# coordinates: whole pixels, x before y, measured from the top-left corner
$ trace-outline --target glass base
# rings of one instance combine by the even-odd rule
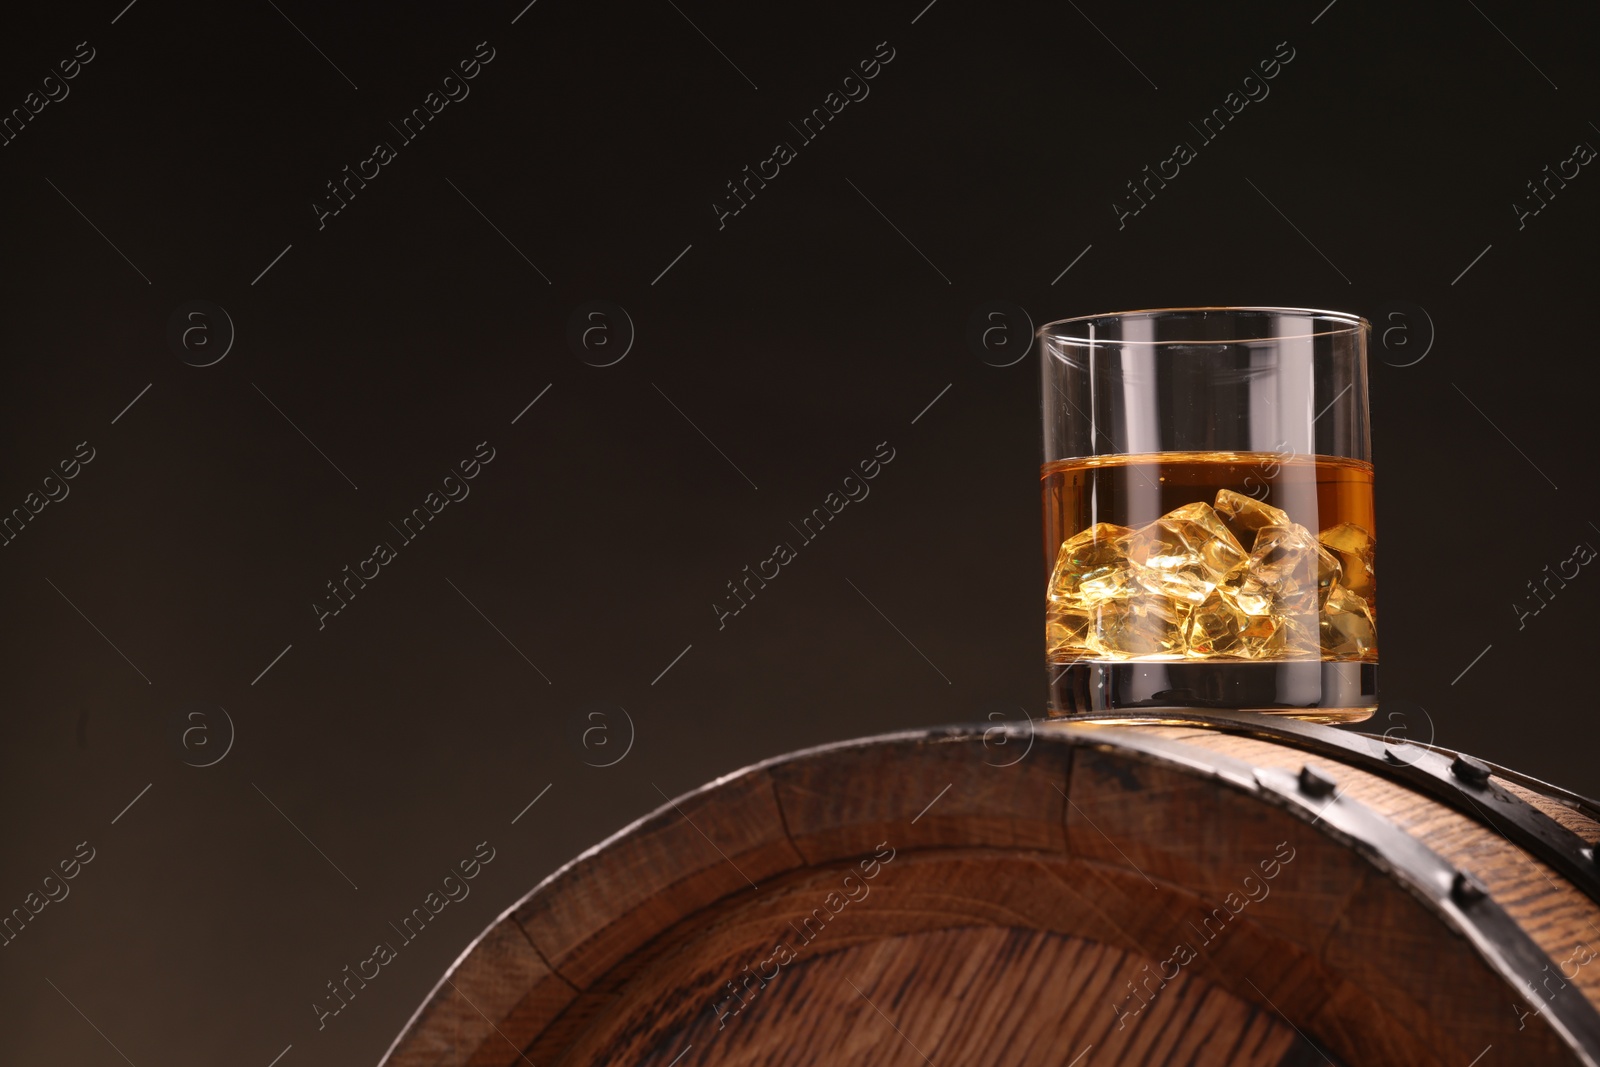
[[[1292,660],[1269,662],[1203,662],[1132,660],[1111,661],[1081,660],[1067,664],[1047,663],[1048,705],[1050,716],[1077,716],[1143,709],[1178,708],[1246,710],[1284,714],[1319,722],[1358,722],[1370,717],[1377,705],[1376,663],[1353,661]]]

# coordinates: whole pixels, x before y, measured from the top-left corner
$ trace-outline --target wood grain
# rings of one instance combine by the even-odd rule
[[[667,1067],[684,1048],[692,1046],[695,1063],[733,1067],[798,1067],[809,1064],[866,1064],[905,1067],[945,1064],[1007,1063],[1025,1067],[1060,1067],[1075,1061],[1105,1067],[1139,1064],[1190,1065],[1223,1061],[1243,1067],[1277,1067],[1294,1050],[1311,1052],[1290,1026],[1269,1013],[1203,983],[1179,978],[1151,1004],[1148,1017],[1118,1033],[1115,1022],[1099,1006],[1108,987],[1136,968],[1136,957],[1096,942],[1035,930],[984,927],[948,929],[864,942],[802,964],[750,1005],[750,1016],[719,1031],[710,1018],[698,1019],[638,1062],[648,1067]],[[1056,976],[1047,980],[1021,981],[1023,975]]]
[[[908,737],[866,745],[840,746],[798,756],[769,767],[790,836],[807,863],[816,864],[843,857],[869,854],[883,841],[903,849],[984,845],[1059,852],[1065,847],[1061,814],[1072,752],[1071,746],[1032,744],[1025,737],[1007,740],[998,731],[974,736],[969,732],[935,739]]]
[[[980,726],[899,735],[805,752],[736,774],[667,805],[543,882],[463,958],[412,1022],[387,1063],[409,1067],[635,1063],[694,1064],[925,1063],[1065,1064],[1093,1045],[1084,1065],[1392,1063],[1443,1065],[1582,1062],[1542,1016],[1513,1010],[1528,1003],[1470,944],[1393,877],[1328,829],[1257,797],[1248,774],[1242,784],[1126,747],[1105,731],[1051,728],[1000,744]],[[1591,1003],[1600,992],[1600,961],[1574,967],[1573,947],[1600,940],[1600,916],[1590,901],[1487,825],[1369,772],[1258,740],[1194,728],[1149,725],[1137,729],[1182,744],[1202,762],[1215,752],[1257,767],[1317,766],[1339,783],[1341,797],[1380,812],[1450,862],[1472,872]]]
[[[1186,738],[1187,743],[1229,754],[1257,765],[1295,770],[1309,764],[1336,780],[1341,794],[1377,809],[1450,862],[1480,878],[1494,900],[1505,909],[1557,965],[1565,963],[1564,978],[1579,986],[1590,1001],[1600,1003],[1600,908],[1555,871],[1510,841],[1487,818],[1475,819],[1385,778],[1320,756],[1310,755],[1257,739],[1209,732]],[[1560,810],[1575,829],[1590,821],[1579,813],[1547,801],[1548,807]],[[1591,951],[1597,954],[1591,963],[1578,965]],[[1515,792],[1528,792],[1501,781]]]
[[[804,863],[787,836],[768,773],[753,770],[673,801],[613,840],[609,847],[587,855],[563,870],[516,909],[515,918],[553,969],[579,989],[588,989],[673,922],[734,893],[759,892],[759,880]]]
[[[440,983],[409,1025],[394,1054],[386,1062],[395,1067],[451,1067],[499,1064],[515,1060],[523,1048],[573,1001],[577,991],[551,971],[515,922],[503,918],[486,931],[457,965]]]

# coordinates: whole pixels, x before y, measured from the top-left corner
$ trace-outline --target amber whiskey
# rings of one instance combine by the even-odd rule
[[[1046,647],[1055,711],[1079,711],[1101,706],[1105,695],[1083,690],[1116,679],[1147,690],[1145,703],[1239,707],[1258,702],[1270,711],[1315,706],[1324,719],[1365,717],[1335,704],[1367,705],[1376,673],[1359,669],[1377,662],[1372,465],[1358,460],[1266,452],[1175,452],[1065,460],[1042,468],[1046,575]],[[1134,664],[1115,671],[1096,669],[1105,664]],[[1123,692],[1116,703],[1128,707],[1130,694]]]

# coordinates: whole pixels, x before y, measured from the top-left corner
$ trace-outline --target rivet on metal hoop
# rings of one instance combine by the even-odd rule
[[[1332,794],[1336,787],[1335,781],[1308,765],[1303,765],[1299,774],[1298,783],[1301,791],[1312,797],[1319,798]]]
[[[1487,895],[1487,891],[1480,881],[1465,871],[1457,871],[1453,879],[1451,887],[1451,897],[1459,906],[1468,907],[1482,900]]]
[[[1480,786],[1487,782],[1492,774],[1492,769],[1484,762],[1469,755],[1463,754],[1457,754],[1451,765],[1451,771],[1458,778],[1469,784]]]

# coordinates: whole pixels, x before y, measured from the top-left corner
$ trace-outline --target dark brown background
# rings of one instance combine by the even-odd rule
[[[1588,167],[1519,232],[1511,204],[1540,170],[1599,140],[1589,8],[1480,2],[1396,9],[1360,0],[1153,10],[1105,5],[792,5],[766,9],[702,0],[621,5],[523,4],[372,5],[338,14],[295,0],[235,7],[114,1],[3,21],[0,108],[11,109],[84,39],[98,55],[0,156],[5,210],[1,507],[13,508],[85,439],[97,456],[0,556],[5,731],[0,909],[12,909],[85,839],[96,858],[0,955],[0,1058],[8,1062],[211,1064],[371,1064],[467,940],[558,864],[677,793],[765,756],[898,727],[1040,713],[1038,401],[1034,362],[988,366],[965,340],[970,315],[990,299],[1020,304],[1036,324],[1065,315],[1167,305],[1268,304],[1357,310],[1377,323],[1371,386],[1382,537],[1384,708],[1377,723],[1596,793],[1590,675],[1600,579],[1586,570],[1519,631],[1513,604],[1530,581],[1600,535],[1592,492],[1591,263],[1600,181]],[[319,233],[310,202],[482,40],[497,56],[431,126]],[[321,632],[309,605],[485,439],[498,453],[470,489]],[[484,839],[495,862],[320,1033],[311,1003]],[[896,50],[870,87],[720,232],[710,203],[883,40]],[[895,460],[750,606],[719,632],[711,603],[883,441]],[[1111,201],[1286,39],[1296,58],[1146,209],[1119,231]],[[638,332],[626,360],[597,369],[568,348],[568,315],[593,298],[625,306]],[[195,369],[167,344],[168,317],[196,298],[226,307],[238,334],[227,359]],[[226,708],[237,734],[225,760],[196,768],[226,738],[213,710],[207,749],[178,740],[191,706]]]

